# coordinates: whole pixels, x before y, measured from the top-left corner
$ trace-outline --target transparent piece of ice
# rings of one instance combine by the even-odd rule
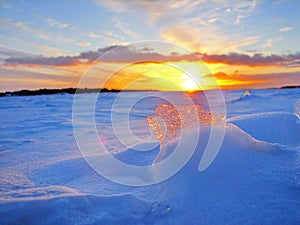
[[[182,128],[185,128],[197,125],[217,125],[220,121],[225,119],[225,115],[208,111],[205,111],[202,107],[197,104],[193,105],[174,106],[170,104],[159,104],[156,109],[154,115],[147,117],[147,121],[159,141],[162,142],[166,139],[178,137]]]

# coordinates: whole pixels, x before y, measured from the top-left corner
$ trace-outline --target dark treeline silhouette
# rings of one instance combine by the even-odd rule
[[[0,97],[9,96],[26,96],[43,95],[62,94],[74,94],[76,93],[81,94],[88,93],[107,92],[119,92],[119,90],[111,89],[112,90],[104,88],[103,89],[95,88],[65,88],[63,89],[49,89],[29,90],[23,90],[10,92],[6,92],[0,93]]]
[[[108,92],[121,92],[119,91],[121,90],[101,88],[103,89],[95,88],[73,88],[53,89],[49,89],[43,88],[45,89],[31,90],[24,90],[9,92],[0,92],[0,97],[11,96],[26,96],[43,95],[62,94],[76,94],[74,93],[80,94],[89,93]],[[280,87],[280,89],[299,88],[300,88],[300,85],[296,85],[294,86],[286,86]],[[125,90],[126,92],[137,91],[158,91],[156,90]]]
[[[281,89],[285,89],[296,88],[300,88],[300,84],[299,86],[285,86],[281,87]]]

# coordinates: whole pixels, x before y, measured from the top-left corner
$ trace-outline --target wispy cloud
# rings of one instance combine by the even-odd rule
[[[273,73],[265,74],[257,74],[253,75],[245,74],[229,74],[222,72],[220,72],[213,75],[218,79],[218,80],[222,88],[227,89],[243,88],[245,89],[273,87],[281,87],[283,86],[299,84],[300,82],[300,72]]]
[[[70,38],[66,38],[65,40],[70,43],[75,45],[82,46],[89,46],[92,44],[89,42],[85,41],[81,41],[74,39]]]
[[[56,21],[56,20],[49,18],[47,18],[46,21],[49,25],[57,28],[62,29],[69,27],[69,24]]]
[[[13,67],[12,69],[8,68],[1,68],[1,76],[5,77],[0,85],[0,90],[11,91],[9,90],[32,89],[41,88],[41,84],[45,84],[42,86],[48,88],[69,87],[76,86],[76,84],[80,78],[80,74],[76,74],[72,75],[71,71],[68,71],[68,76],[62,75],[57,75],[61,72],[58,70],[52,71],[56,73],[45,73],[45,71],[34,71],[28,68],[16,70]],[[26,77],[26,79],[23,78]]]
[[[258,41],[259,37],[257,36],[248,37],[244,37],[241,35],[227,35],[223,34],[219,31],[217,27],[213,26],[199,26],[192,24],[187,24],[183,22],[178,24],[170,25],[161,29],[160,34],[162,38],[168,41],[174,42],[183,46],[191,50],[192,51],[196,51],[214,53],[237,52],[240,47],[247,46],[253,44]]]
[[[152,24],[156,23],[162,19],[171,17],[175,15],[177,16],[181,14],[185,14],[195,9],[196,6],[207,0],[197,0],[199,1],[185,0],[183,1],[181,0],[159,1],[157,0],[150,2],[146,0],[142,0],[122,1],[123,0],[105,1],[97,0],[96,2],[102,6],[114,12],[119,13],[137,13],[142,17],[139,19],[142,19],[148,23]]]
[[[127,24],[115,16],[114,17],[113,15],[112,20],[116,27],[120,29],[123,33],[129,36],[134,39],[139,39],[140,37],[140,35],[136,33],[129,29]]]
[[[102,31],[98,33],[94,32],[83,32],[82,34],[87,37],[91,39],[98,39],[102,44],[106,46],[117,45],[126,45],[129,43],[125,41],[125,37],[117,34],[113,31],[106,30],[102,30]]]
[[[274,40],[273,39],[269,39],[261,46],[264,48],[268,48],[272,46],[273,46],[274,42]]]
[[[53,56],[66,55],[71,53],[71,51],[66,50],[68,49],[61,48],[58,46],[51,46],[47,44],[40,43],[34,42],[36,41],[29,39],[25,39],[23,36],[23,39],[20,39],[16,36],[9,37],[2,35],[0,35],[1,41],[2,39],[4,43],[12,43],[12,46],[8,47],[9,46],[5,46],[6,48],[11,50],[13,51],[19,49],[23,49],[24,52],[30,52],[29,56],[30,55],[49,55]]]
[[[279,29],[280,32],[284,32],[288,31],[293,30],[293,27],[283,27]]]
[[[243,1],[216,0],[212,1],[202,1],[201,4],[195,5],[192,10],[198,13],[193,13],[188,17],[178,11],[176,15],[179,14],[175,20],[170,20],[166,21],[164,26],[160,30],[160,34],[163,39],[177,43],[194,51],[198,51],[214,53],[235,52],[239,52],[242,46],[243,47],[254,44],[259,40],[260,36],[256,35],[249,35],[247,36],[245,32],[235,32],[234,34],[227,32],[230,30],[243,29],[243,19],[251,16],[258,4],[258,1]]]
[[[78,46],[90,46],[90,43],[86,41],[83,41],[68,37],[61,36],[60,34],[52,33],[48,31],[44,31],[37,28],[32,27],[24,23],[15,21],[8,19],[4,18],[0,18],[0,24],[3,28],[3,30],[7,28],[12,28],[10,27],[16,28],[18,32],[21,32],[22,38],[17,40],[19,43],[22,42],[26,43],[28,46],[28,42],[32,42],[32,37],[36,38],[37,37],[41,39],[48,44],[42,44],[38,42],[36,42],[35,46],[33,45],[32,47],[36,48],[36,46],[44,46],[44,48],[40,48],[43,52],[50,49],[51,47],[50,48],[51,43],[59,41],[61,43],[67,43]],[[58,47],[52,47],[55,51],[48,51],[50,52],[48,53],[57,51]],[[15,35],[10,37],[11,40],[16,40]]]
[[[205,21],[207,21],[213,18],[227,18],[226,21],[232,23],[240,22],[244,18],[248,17],[259,3],[259,1],[255,0],[242,0],[238,1],[226,0],[201,0],[195,1],[189,0],[181,1],[183,0],[154,1],[150,2],[146,0],[140,0],[124,1],[120,0],[108,1],[103,1],[97,0],[96,2],[101,5],[114,12],[119,13],[138,13],[143,16],[141,18],[153,24],[165,20],[164,22],[168,22],[173,20],[169,18],[183,18],[187,15],[192,12],[197,12],[197,15],[207,15]],[[229,16],[231,19],[229,20]]]
[[[237,28],[242,29],[244,24],[243,20],[253,14],[260,2],[259,0],[242,0],[238,1],[226,0],[203,0],[197,1],[187,0],[183,1],[179,0],[159,1],[150,2],[145,0],[135,0],[126,2],[119,0],[113,1],[97,1],[101,6],[121,15],[135,13],[143,22],[158,25],[159,35],[165,40],[180,44],[192,50],[200,51],[221,52],[239,51],[241,47],[247,46],[255,43],[259,39],[258,35],[246,36],[243,32],[232,35],[227,30]],[[128,25],[116,17],[112,20],[114,20],[115,25],[126,34],[128,34],[132,37],[139,37],[128,33]]]
[[[206,22],[210,23],[214,23],[219,19],[215,18],[211,18],[213,19],[210,19]]]
[[[0,18],[0,24],[6,25],[18,28],[23,30],[35,32],[38,32],[38,30],[31,27],[21,22],[14,21],[9,19],[4,18]]]

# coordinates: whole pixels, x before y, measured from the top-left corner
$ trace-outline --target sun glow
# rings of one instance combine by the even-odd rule
[[[184,74],[183,74],[181,78],[182,79],[181,86],[182,87],[184,91],[194,91],[198,89],[199,89],[199,88],[195,81],[192,80],[188,75]]]
[[[210,72],[203,62],[191,62],[182,61],[178,62],[168,62],[164,63],[148,62],[126,65],[116,72],[105,82],[105,87],[109,89],[117,89],[122,90],[126,89],[135,90],[139,90],[143,89],[148,90],[177,91],[182,91],[191,92],[199,90],[204,90],[217,88],[217,82],[213,76],[209,76]],[[115,68],[109,67],[110,63],[101,63],[101,68],[107,64],[109,64],[103,69],[108,69],[112,73]],[[102,72],[97,70],[98,74],[105,74],[105,71]]]

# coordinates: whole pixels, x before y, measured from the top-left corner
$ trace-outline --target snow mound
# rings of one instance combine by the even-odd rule
[[[299,167],[293,162],[297,156],[294,151],[282,151],[281,146],[258,140],[234,124],[228,123],[226,129],[226,133],[224,139],[223,144],[217,157],[211,165],[203,172],[199,172],[198,168],[199,162],[203,156],[203,152],[210,132],[209,126],[201,128],[198,144],[193,156],[183,168],[175,175],[161,184],[161,195],[170,208],[170,215],[165,219],[166,224],[248,224],[247,220],[253,224],[276,224],[285,223],[296,224],[300,215],[296,208],[300,206],[300,201],[291,201],[290,196],[292,188],[294,194],[299,193]],[[162,145],[161,151],[157,157],[158,162],[170,154],[176,143],[169,142]],[[165,172],[157,168],[155,171],[155,177],[163,176]],[[275,124],[273,129],[279,129],[281,124]],[[189,148],[188,140],[186,140],[186,148]],[[284,209],[282,205],[286,206]]]
[[[157,143],[146,143],[144,144],[140,144],[136,146],[133,146],[133,149],[132,149],[129,149],[125,151],[115,154],[114,155],[115,158],[129,165],[141,166],[145,166],[150,165],[153,163],[154,159],[158,153],[159,151],[159,144]],[[134,150],[135,149],[139,149],[141,148],[144,147],[144,149],[151,149],[148,151],[140,151]]]
[[[300,146],[300,128],[299,119],[294,115],[289,113],[277,112],[273,112],[269,113],[263,113],[247,115],[239,116],[228,119],[227,122],[235,124],[249,134],[255,138],[262,141],[272,143],[283,145],[289,147],[296,147]]]
[[[250,91],[245,91],[241,96],[237,98],[230,101],[232,103],[238,103],[242,101],[248,101],[259,100],[263,98],[261,96],[250,93]]]

